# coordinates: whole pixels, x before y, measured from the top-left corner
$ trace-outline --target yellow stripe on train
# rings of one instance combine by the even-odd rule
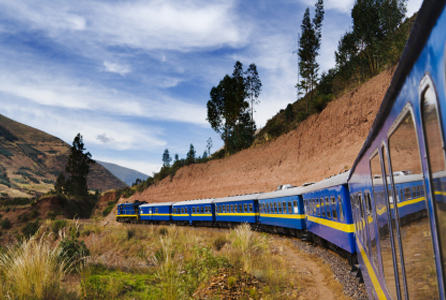
[[[343,231],[348,233],[352,233],[356,230],[354,230],[354,226],[353,224],[349,224],[341,223],[312,216],[306,215],[307,219],[312,222],[319,224],[336,229],[337,230]]]
[[[260,217],[277,218],[297,219],[304,219],[305,217],[305,215],[303,214],[270,214],[264,214],[262,213],[261,212]]]

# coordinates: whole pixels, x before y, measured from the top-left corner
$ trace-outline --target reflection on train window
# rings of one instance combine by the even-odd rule
[[[405,187],[404,190],[404,200],[408,200],[411,199],[411,192],[409,187]]]
[[[400,236],[401,247],[402,249],[405,274],[408,296],[414,299],[432,299],[438,296],[437,282],[431,278],[437,278],[433,249],[432,245],[433,243],[430,233],[430,227],[427,209],[427,202],[425,197],[406,205],[398,205],[397,214],[393,208],[392,213],[393,218],[399,223],[400,230],[399,235],[394,234],[395,237]],[[406,176],[393,176],[396,187],[401,184],[410,185],[423,183],[423,179],[421,163],[415,126],[411,113],[407,113],[389,139],[389,150],[390,162],[393,173],[404,173]],[[405,201],[412,197],[410,187],[404,187]]]
[[[379,240],[379,250],[382,261],[382,270],[388,291],[390,295],[393,299],[397,299],[397,294],[393,262],[393,257],[390,232],[389,229],[389,223],[387,206],[386,202],[383,178],[380,159],[377,153],[370,161],[371,177],[373,185],[373,194],[375,206],[375,214],[377,217],[378,233],[377,237]],[[371,258],[375,265],[375,269],[379,271],[379,261],[377,256]],[[372,239],[372,243],[377,241]]]
[[[320,198],[320,203],[321,213],[324,218],[325,216],[325,212],[324,199],[322,198]]]
[[[287,208],[285,200],[283,203],[283,213],[286,214],[287,212]]]
[[[195,207],[192,207],[192,213],[195,214]]]
[[[434,88],[430,85],[426,84],[423,88],[421,96],[422,102],[422,113],[428,160],[432,193],[435,205],[436,219],[437,219],[440,243],[440,247],[443,258],[443,268],[446,272],[446,201],[445,162],[443,143],[440,121],[437,110],[437,99]],[[421,193],[424,200],[424,186],[421,187]],[[424,81],[428,83],[429,79],[427,76]]]
[[[232,205],[231,203],[229,212],[232,213],[233,213],[233,203]]]
[[[342,203],[341,196],[338,196],[337,198],[339,210],[339,215],[340,221],[344,222],[345,219],[344,218],[343,208]]]
[[[333,217],[334,220],[338,220],[337,209],[337,207],[335,197],[331,197],[331,206]]]
[[[278,213],[282,213],[282,204],[280,201],[278,204]]]
[[[277,213],[277,204],[275,201],[273,204],[274,209],[274,213]]]
[[[291,213],[299,214],[297,213],[299,213],[298,208],[298,206],[297,201],[293,201],[293,209]]]
[[[251,212],[252,214],[253,210],[253,205],[251,202],[249,205],[249,212]]]
[[[289,214],[293,212],[292,207],[292,202],[291,201],[286,203],[288,203],[288,212]]]
[[[247,205],[245,202],[244,207],[244,213],[245,213],[249,212],[247,210]]]
[[[325,197],[325,206],[327,213],[327,218],[331,218],[331,212],[329,202],[329,198],[327,197]]]

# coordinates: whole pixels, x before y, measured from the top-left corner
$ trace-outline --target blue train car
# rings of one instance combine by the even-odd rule
[[[312,235],[314,241],[323,245],[329,241],[328,246],[338,251],[341,249],[345,251],[345,255],[351,260],[356,252],[354,233],[354,227],[351,212],[347,180],[350,173],[346,172],[302,188],[301,191],[305,207],[306,223],[306,228]]]
[[[305,219],[305,212],[303,204],[302,192],[302,187],[293,187],[262,194],[258,197],[259,213],[259,222],[263,231],[277,233],[290,234],[297,237],[301,237],[302,231],[306,228]]]
[[[138,201],[136,201],[132,203],[122,203],[117,205],[116,220],[119,222],[134,223],[138,221],[139,219],[139,214],[138,207],[147,202],[141,202],[137,200]]]
[[[240,223],[249,223],[254,224],[258,223],[259,208],[258,207],[258,202],[257,198],[262,194],[249,194],[247,195],[243,195],[233,196],[222,198],[217,199],[213,201],[215,209],[215,221],[219,227],[233,227]]]
[[[212,226],[214,221],[215,221],[213,204],[212,203],[215,199],[212,198],[210,199],[190,200],[186,201],[177,202],[172,205],[173,214],[172,219],[175,223],[187,225],[195,225],[200,224],[206,226]]]
[[[151,203],[140,205],[139,208],[140,220],[146,223],[159,224],[170,224],[172,220],[172,204],[175,202],[164,202],[162,203]]]
[[[446,164],[445,159],[446,100],[445,89],[446,70],[445,66],[446,22],[445,1],[425,1],[421,7],[397,69],[368,136],[353,166],[349,180],[349,184],[358,249],[358,257],[364,279],[371,299],[445,299],[446,225],[446,210],[444,206]]]

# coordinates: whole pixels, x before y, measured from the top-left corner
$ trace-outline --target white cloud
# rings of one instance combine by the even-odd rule
[[[117,73],[123,76],[126,74],[131,72],[131,70],[129,66],[121,65],[116,63],[112,63],[107,61],[104,61],[104,65],[106,69],[106,71],[114,73]]]
[[[184,51],[191,50],[198,47],[216,47],[227,44],[236,45],[244,42],[245,34],[241,32],[243,27],[236,26],[234,20],[235,16],[232,12],[233,1],[181,1],[177,0],[163,1],[156,1],[102,2],[92,3],[88,1],[43,1],[37,2],[13,0],[11,1],[3,1],[0,6],[10,17],[17,19],[32,28],[45,31],[51,36],[68,46],[73,39],[82,40],[81,43],[101,43],[105,45],[116,45],[147,49],[174,49]],[[83,30],[82,35],[76,35],[75,31]]]

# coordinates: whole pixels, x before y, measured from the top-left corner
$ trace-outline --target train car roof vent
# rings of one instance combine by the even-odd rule
[[[277,188],[277,190],[285,190],[293,187],[293,185],[289,184],[285,184],[283,185],[279,185]]]
[[[302,185],[303,187],[311,185],[315,183],[316,182],[310,182],[308,183],[303,183]]]

